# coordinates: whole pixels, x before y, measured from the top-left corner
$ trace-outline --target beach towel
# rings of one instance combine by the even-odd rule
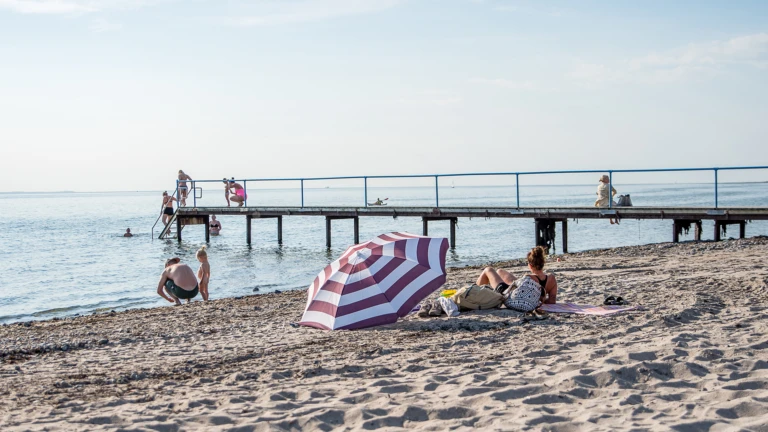
[[[632,310],[638,310],[643,309],[639,306],[629,306],[607,305],[602,306],[588,305],[584,305],[569,303],[557,303],[555,304],[544,304],[540,306],[540,309],[549,313],[563,313],[574,314],[597,315],[604,316]]]

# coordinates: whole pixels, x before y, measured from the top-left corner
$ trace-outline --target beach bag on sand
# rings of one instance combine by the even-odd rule
[[[632,202],[629,194],[625,195],[620,195],[616,204],[617,206],[622,207],[630,207],[632,206]]]
[[[460,314],[458,307],[451,299],[444,297],[439,297],[437,301],[445,313],[450,317],[454,317]]]
[[[491,309],[499,307],[503,300],[502,294],[498,293],[494,290],[488,287],[475,285],[474,284],[467,287],[462,288],[455,293],[451,298],[460,310],[472,310]]]
[[[540,284],[532,279],[530,276],[527,275],[522,278],[515,281],[516,288],[510,294],[503,302],[507,308],[521,312],[530,312],[537,308],[541,303],[541,298],[543,294],[543,290]]]

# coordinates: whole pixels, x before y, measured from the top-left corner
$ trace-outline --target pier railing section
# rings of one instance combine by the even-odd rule
[[[607,174],[609,178],[609,192],[612,188],[615,174],[640,173],[707,172],[711,172],[713,177],[713,209],[719,209],[719,172],[726,171],[768,170],[768,166],[739,166],[737,167],[681,168],[632,169],[596,170],[529,171],[521,172],[494,172],[431,174],[392,175],[350,176],[291,178],[273,178],[227,179],[227,181],[241,184],[245,197],[243,205],[247,207],[247,198],[248,184],[278,182],[297,182],[300,190],[300,207],[305,207],[305,186],[311,182],[351,180],[362,180],[363,207],[368,207],[369,180],[396,179],[434,179],[434,207],[440,207],[440,196],[439,192],[441,179],[469,177],[514,177],[516,194],[516,208],[521,208],[520,191],[520,177],[555,175],[582,174]],[[192,181],[191,195],[193,207],[197,208],[198,190],[202,198],[202,188],[194,186],[198,183],[225,183],[225,180],[196,180]],[[179,189],[179,181],[177,180],[175,196],[180,196]],[[613,207],[613,199],[609,199],[609,208]]]

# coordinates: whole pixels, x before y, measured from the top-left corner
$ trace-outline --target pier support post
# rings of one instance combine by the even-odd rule
[[[567,219],[563,219],[561,223],[562,225],[562,253],[568,253],[568,244],[567,240],[568,236],[567,233]]]
[[[746,230],[746,221],[744,220],[739,221],[729,220],[715,220],[715,236],[714,241],[721,241],[721,232],[724,227],[727,228],[728,225],[739,225],[739,238],[745,238]]]
[[[326,216],[325,220],[326,224],[326,246],[329,250],[331,247],[331,218],[327,216]]]
[[[716,241],[716,242],[721,240],[721,222],[716,220],[714,224],[714,241]]]
[[[679,219],[673,219],[673,234],[672,241],[678,244],[680,235],[685,231],[686,234],[688,234],[692,224],[694,229],[694,241],[700,241],[701,237],[702,225],[701,220]]]
[[[277,236],[278,244],[281,245],[283,244],[282,231],[282,216],[277,216]]]
[[[741,221],[740,223],[739,221],[739,237],[740,239],[744,239],[745,237],[746,226],[746,222],[745,221]]]
[[[450,223],[450,234],[449,243],[451,249],[455,249],[456,245],[456,229],[458,222],[458,217],[422,217],[423,229],[423,235],[428,237],[428,224],[430,221],[441,220],[448,220]]]
[[[210,243],[210,225],[209,220],[210,216],[205,214],[204,218],[205,228],[205,241],[206,243]]]
[[[177,216],[176,221],[177,237],[177,241],[180,243],[182,240],[182,226],[181,217],[179,216]]]
[[[246,236],[247,244],[251,246],[252,240],[251,230],[252,222],[252,216],[247,214],[246,219]]]
[[[451,249],[455,249],[456,245],[456,232],[457,218],[454,218],[450,219],[450,247]]]
[[[357,216],[353,218],[354,234],[354,244],[358,244],[360,243],[359,238],[359,216],[358,218]]]

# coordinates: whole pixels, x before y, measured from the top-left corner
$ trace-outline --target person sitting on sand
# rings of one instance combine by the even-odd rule
[[[599,181],[600,183],[597,188],[597,192],[596,193],[598,197],[593,205],[596,207],[608,207],[610,201],[617,193],[616,189],[610,185],[610,179],[608,175],[602,175]],[[610,224],[619,223],[618,219],[610,218]],[[615,202],[613,202],[613,206],[617,206]],[[611,192],[609,197],[609,187]]]
[[[166,261],[164,270],[161,275],[157,290],[158,294],[169,302],[181,305],[180,299],[186,299],[187,303],[198,294],[199,290],[198,282],[195,276],[195,273],[188,265],[180,263],[180,258],[174,257]]]
[[[133,235],[130,230],[130,228],[127,228],[125,234],[124,232],[123,237],[132,237]]]
[[[210,276],[210,266],[207,257],[206,246],[202,246],[196,253],[196,257],[201,264],[199,268],[197,273],[197,277],[199,281],[199,287],[200,293],[204,301],[208,301],[208,287]]]
[[[227,206],[230,207],[230,201],[238,203],[239,207],[243,206],[244,203],[247,198],[247,196],[243,187],[243,186],[235,182],[233,177],[230,181],[226,178],[222,180],[225,184],[225,197],[227,201]]]
[[[529,312],[534,310],[539,307],[542,303],[551,304],[556,304],[558,286],[554,274],[546,274],[543,270],[546,259],[546,251],[542,246],[536,246],[527,255],[528,267],[531,273],[513,281],[514,289],[506,289],[504,303],[507,308],[523,312]]]
[[[210,216],[212,219],[209,224],[210,230],[210,234],[213,235],[219,235],[222,228],[222,227],[221,223],[217,220],[215,215]]]

